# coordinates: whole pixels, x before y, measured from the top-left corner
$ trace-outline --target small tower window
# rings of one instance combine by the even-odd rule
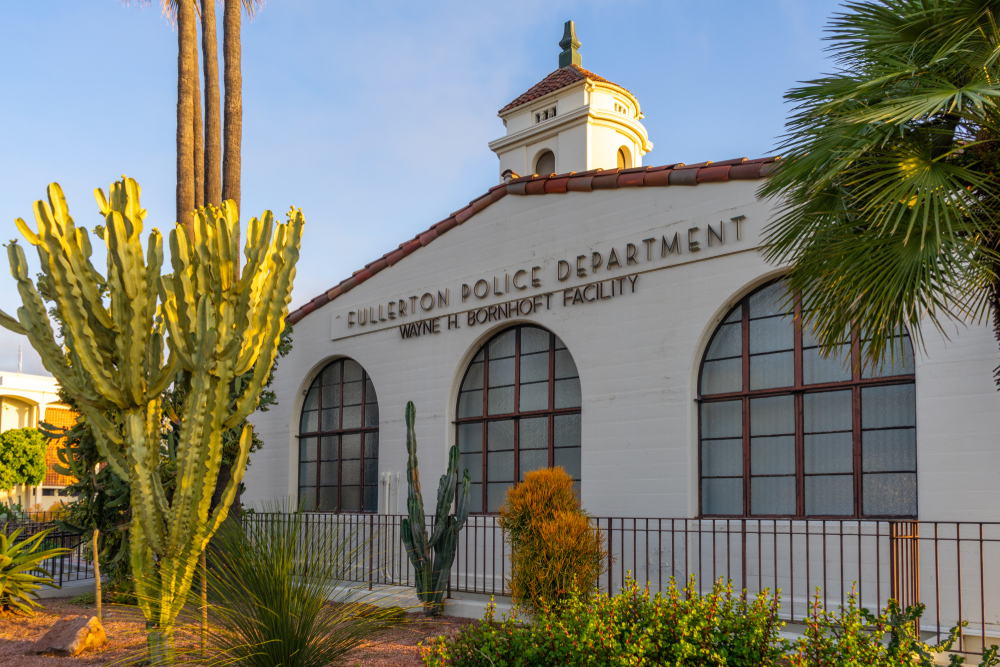
[[[542,153],[537,159],[536,164],[535,173],[541,175],[549,175],[555,172],[556,168],[555,161],[555,157],[553,151],[547,150]]]
[[[617,165],[618,169],[628,169],[632,167],[630,153],[626,147],[621,147],[617,152]]]
[[[551,107],[551,108],[539,111],[535,113],[535,122],[538,123],[556,116],[556,107]]]

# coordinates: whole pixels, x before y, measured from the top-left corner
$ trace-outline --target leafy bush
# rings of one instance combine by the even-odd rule
[[[46,440],[39,430],[34,428],[9,429],[0,434],[0,490],[8,491],[21,484],[36,485],[43,481],[46,469],[45,456]]]
[[[442,638],[421,649],[426,667],[545,667],[552,665],[575,667],[631,667],[641,665],[669,665],[675,667],[765,667],[781,664],[785,644],[777,635],[783,624],[777,619],[778,600],[766,591],[750,601],[732,591],[732,587],[718,582],[708,594],[699,596],[692,581],[683,591],[672,584],[667,594],[651,596],[648,587],[642,589],[631,579],[617,596],[599,594],[586,597],[575,593],[558,607],[541,609],[532,623],[519,623],[516,614],[497,623],[492,604],[484,620],[466,629],[451,644]]]
[[[41,561],[67,553],[70,549],[60,548],[44,549],[43,544],[52,528],[42,531],[21,540],[22,527],[7,535],[5,525],[4,532],[0,534],[0,614],[13,613],[30,613],[33,608],[41,607],[33,598],[37,599],[37,592],[44,584],[58,588],[48,571],[41,567]]]
[[[948,639],[936,645],[928,645],[920,640],[917,630],[925,605],[919,604],[902,610],[894,599],[877,615],[859,606],[853,589],[848,598],[848,604],[837,614],[823,610],[818,589],[811,605],[804,636],[792,644],[789,657],[789,667],[839,667],[843,665],[862,665],[866,667],[895,667],[906,664],[916,667],[931,667],[936,664],[935,655],[948,652],[957,638],[959,627],[953,628]],[[992,647],[983,656],[981,667],[994,667],[1000,663],[997,657],[998,647]],[[965,663],[965,657],[952,655],[949,665],[961,665]]]
[[[529,471],[522,483],[508,490],[505,504],[500,510],[499,524],[507,533],[511,546],[511,573],[508,583],[514,600],[527,608],[537,610],[546,605],[558,605],[569,599],[574,592],[588,593],[594,590],[605,563],[602,535],[582,509],[571,479],[561,467]]]
[[[532,619],[522,618],[517,612],[497,622],[494,604],[489,606],[484,620],[468,627],[450,642],[441,636],[420,650],[425,667],[634,667],[650,665],[670,667],[888,667],[932,667],[936,655],[949,651],[960,628],[952,629],[950,640],[931,646],[920,641],[916,628],[925,606],[919,605],[902,610],[894,600],[877,615],[858,607],[856,596],[851,594],[847,607],[834,614],[822,610],[818,595],[810,610],[805,636],[792,643],[778,636],[783,624],[778,618],[780,598],[765,591],[751,600],[719,580],[707,594],[698,594],[693,579],[681,590],[672,582],[666,594],[652,596],[630,579],[618,596],[573,594],[563,606],[542,608]],[[997,646],[984,653],[980,667],[997,667]],[[951,666],[965,665],[965,658],[952,655]]]
[[[211,608],[207,640],[209,652],[208,664],[237,664],[243,667],[324,667],[401,620],[404,614],[398,607],[381,608],[344,583],[344,574],[358,551],[366,547],[365,541],[353,534],[335,530],[317,532],[314,527],[306,539],[305,514],[287,512],[255,525],[248,533],[236,522],[227,521],[213,539],[212,564],[208,577],[209,596],[220,603]],[[192,658],[195,664],[203,664],[202,657],[196,654]]]

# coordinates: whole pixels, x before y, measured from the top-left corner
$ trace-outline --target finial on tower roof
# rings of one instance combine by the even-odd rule
[[[575,25],[573,21],[567,21],[565,24],[563,37],[559,43],[563,50],[559,56],[559,69],[572,65],[580,66],[582,62],[582,58],[578,50],[581,45],[575,34]]]

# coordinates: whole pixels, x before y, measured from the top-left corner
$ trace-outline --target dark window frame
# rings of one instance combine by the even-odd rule
[[[300,501],[303,487],[315,489],[317,507],[306,511],[322,513],[355,513],[378,514],[378,494],[376,490],[374,509],[365,509],[365,487],[365,476],[366,463],[374,463],[377,472],[378,466],[378,451],[374,457],[365,456],[367,434],[372,433],[376,434],[376,447],[378,447],[379,424],[366,426],[366,413],[368,405],[368,383],[374,384],[364,367],[350,357],[340,357],[323,366],[305,391],[307,397],[314,387],[318,390],[317,405],[317,431],[302,432],[302,418],[305,411],[305,402],[299,414],[299,427],[298,480],[297,491]],[[343,436],[356,435],[360,437],[359,465],[360,469],[358,486],[360,497],[360,510],[343,510]],[[321,485],[322,461],[322,441],[323,437],[337,437],[337,477],[336,510],[319,510],[319,490],[330,485]],[[343,428],[344,404],[342,390],[344,384],[345,366],[348,361],[356,363],[361,370],[361,426],[357,428]],[[323,376],[326,370],[340,362],[340,375],[337,386],[342,389],[337,403],[339,428],[324,430],[323,417]],[[314,484],[302,484],[302,439],[311,439],[315,452],[316,473]],[[377,391],[374,409],[378,412]]]
[[[803,360],[804,340],[801,303],[797,298],[794,303],[794,385],[785,387],[751,390],[750,385],[750,298],[784,279],[779,278],[750,291],[728,310],[717,326],[702,355],[698,373],[697,395],[698,411],[698,516],[709,518],[827,520],[886,519],[917,519],[916,515],[887,515],[865,514],[863,506],[863,484],[865,475],[912,473],[916,479],[915,497],[919,508],[919,478],[915,464],[913,470],[882,470],[864,473],[862,455],[862,389],[895,385],[915,385],[915,373],[880,377],[865,378],[860,358],[861,340],[857,331],[852,332],[850,343],[851,380],[806,384],[803,380]],[[788,476],[792,475],[751,475],[751,444],[750,403],[752,399],[790,395],[794,397],[795,443],[795,515],[752,514],[751,477]],[[743,479],[743,514],[708,514],[703,511],[703,482],[704,478],[702,409],[705,404],[741,401],[743,476],[733,475],[707,476],[716,479]],[[852,393],[852,473],[805,473],[804,395],[850,389]],[[702,395],[705,363],[714,341],[736,308],[741,308],[741,363],[742,387],[740,391]],[[853,476],[853,513],[849,515],[826,515],[806,514],[805,477]],[[779,351],[759,353],[752,356],[783,353]],[[915,420],[912,428],[916,439],[917,425]],[[719,357],[712,362],[736,357]],[[897,427],[864,430],[889,430]]]
[[[520,324],[499,331],[484,342],[476,351],[468,363],[459,386],[459,393],[456,401],[455,442],[459,443],[461,425],[482,423],[481,512],[469,512],[476,515],[497,515],[488,510],[488,483],[489,438],[488,429],[490,422],[514,421],[514,443],[513,447],[514,469],[513,474],[515,487],[521,481],[520,458],[520,420],[546,417],[548,421],[548,467],[554,467],[555,447],[555,418],[564,415],[582,415],[582,406],[567,408],[555,408],[555,365],[557,336],[550,330],[534,324]],[[547,332],[549,337],[548,406],[545,410],[520,411],[521,331],[526,328],[532,328]],[[495,340],[511,330],[515,331],[513,412],[500,414],[490,414],[488,402],[489,388],[490,345]],[[462,418],[457,416],[461,405],[462,388],[480,353],[483,357],[482,415]],[[575,377],[579,381],[579,368]],[[561,348],[572,354],[567,347]],[[573,480],[579,483],[583,480]]]

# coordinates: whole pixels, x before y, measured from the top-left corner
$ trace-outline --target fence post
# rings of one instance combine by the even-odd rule
[[[744,601],[747,599],[747,592],[748,588],[747,579],[747,530],[746,519],[741,519],[741,539],[742,543],[741,554],[741,563],[742,569],[741,573],[742,597]]]
[[[610,597],[613,593],[613,526],[613,517],[608,517],[608,561],[607,565],[608,571],[608,588],[607,592]]]
[[[373,590],[374,557],[373,548],[374,550],[374,520],[375,516],[373,514],[369,516],[370,529],[368,537],[369,547],[369,573],[368,582],[370,591]]]
[[[914,521],[889,522],[890,534],[890,597],[898,602],[902,608],[919,604],[920,600],[919,581],[919,523]]]

